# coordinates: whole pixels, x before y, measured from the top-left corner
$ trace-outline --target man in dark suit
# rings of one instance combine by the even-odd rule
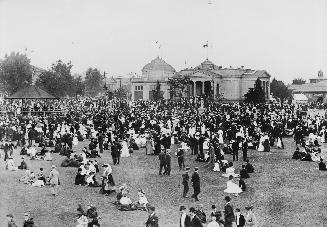
[[[183,168],[185,168],[184,157],[184,152],[183,150],[179,148],[177,154],[178,164],[181,171]]]
[[[232,205],[230,204],[231,198],[228,196],[226,196],[225,199],[226,203],[224,208],[224,212],[225,222],[224,227],[232,227],[232,223],[235,222],[234,210],[233,209]]]
[[[183,196],[185,199],[189,190],[189,184],[188,186],[189,181],[189,177],[188,172],[190,168],[188,167],[186,167],[186,171],[185,172],[182,176],[183,179],[182,182],[184,188],[183,189]]]
[[[98,137],[98,141],[100,153],[103,153],[103,149],[104,137],[102,133],[103,132],[99,132]]]
[[[163,174],[162,173],[162,169],[165,167],[166,163],[166,155],[164,149],[165,148],[162,148],[161,153],[159,155],[159,162],[160,166],[159,171],[159,175]]]
[[[232,143],[233,160],[233,161],[237,160],[238,162],[238,157],[239,143],[237,140],[234,140]]]
[[[186,208],[185,206],[181,206],[180,209],[181,214],[179,222],[179,226],[182,227],[191,227],[191,218],[187,213]]]
[[[243,159],[243,161],[246,161],[247,159],[248,145],[248,143],[246,139],[245,139],[242,144]]]
[[[245,165],[242,165],[242,169],[240,171],[240,177],[245,179],[250,178],[250,177],[246,169],[245,170]]]
[[[117,146],[115,142],[111,147],[111,153],[113,161],[113,164],[116,165],[117,163],[117,156],[116,158],[117,152]]]
[[[171,168],[171,160],[170,149],[167,149],[165,157],[165,170],[164,174],[170,176]]]
[[[320,161],[318,165],[319,166],[319,170],[323,171],[327,171],[326,164],[324,163],[322,158],[320,158]]]
[[[200,136],[198,141],[199,147],[199,158],[203,159],[204,157],[203,145],[205,140],[205,138],[203,134],[200,135],[202,136]]]
[[[145,224],[146,227],[157,227],[159,226],[158,222],[158,218],[155,213],[155,207],[150,207],[148,208],[149,216]]]
[[[189,211],[190,212],[191,220],[191,227],[203,227],[203,225],[200,220],[196,215],[196,211],[194,207],[191,207]]]
[[[195,167],[195,170],[193,174],[192,173],[192,177],[191,180],[194,191],[194,193],[191,197],[195,199],[195,201],[199,201],[198,196],[200,193],[200,178],[198,172],[198,167]]]
[[[238,208],[236,209],[235,210],[235,216],[236,226],[239,227],[244,227],[245,225],[245,220],[244,216],[240,213],[240,209]]]

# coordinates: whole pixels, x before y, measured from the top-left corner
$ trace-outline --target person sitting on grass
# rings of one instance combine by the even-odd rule
[[[252,163],[251,165],[248,158],[246,161],[247,165],[246,163],[245,168],[248,174],[249,173],[254,173],[255,170],[253,166],[252,167]]]
[[[82,185],[82,186],[86,184],[85,180],[85,176],[83,175],[82,174],[82,169],[80,168],[78,168],[78,172],[75,178],[75,185]]]
[[[239,185],[235,184],[233,181],[233,176],[231,175],[230,174],[229,179],[227,182],[227,188],[223,191],[226,193],[235,194],[233,195],[238,196],[239,193],[243,192],[241,188],[240,189]]]
[[[128,193],[128,189],[126,184],[123,184],[123,185],[119,187],[116,197],[116,202],[114,203],[120,203],[120,200],[123,196],[123,194],[127,194]]]
[[[228,176],[238,177],[239,175],[234,173],[235,169],[233,166],[233,162],[231,162],[230,161],[229,166],[226,170],[226,174],[223,174],[224,177],[230,177]]]
[[[131,199],[127,196],[127,192],[122,192],[122,196],[119,201],[120,209],[123,210],[130,210],[132,207],[132,203]]]
[[[242,165],[242,168],[240,172],[240,177],[245,179],[250,178],[250,177],[246,169],[245,170],[245,165]]]
[[[241,177],[240,176],[239,183],[239,187],[242,189],[243,193],[246,189],[246,185],[243,178]]]
[[[12,157],[9,157],[6,161],[6,169],[10,171],[14,171],[18,170],[18,167],[16,167]]]
[[[95,174],[95,172],[91,171],[87,179],[86,180],[86,184],[87,182],[88,186],[93,187],[101,187],[101,183],[100,185],[99,183],[96,179]]]
[[[36,151],[35,143],[32,147],[31,145],[27,150],[27,154],[30,156],[30,160],[32,160],[36,159],[37,149]]]
[[[138,191],[138,195],[139,199],[136,203],[136,205],[138,208],[144,210],[142,209],[147,210],[148,201],[146,197],[144,191],[143,193],[142,189],[139,189]]]
[[[293,154],[292,159],[298,160],[302,158],[301,152],[299,151],[299,147],[297,147]]]
[[[27,155],[27,147],[28,146],[24,145],[21,150],[20,155]]]
[[[43,168],[40,168],[40,172],[37,175],[37,180],[31,184],[33,185],[31,186],[37,187],[41,187],[45,185],[46,181],[45,174],[44,176]]]
[[[45,154],[43,159],[46,161],[52,161],[52,157],[50,152],[48,149]]]
[[[27,164],[24,159],[24,157],[22,157],[22,160],[19,166],[18,165],[18,169],[25,170],[23,169],[27,169]]]
[[[324,163],[322,158],[320,158],[320,161],[318,167],[319,165],[319,170],[323,171],[327,171],[326,164]]]

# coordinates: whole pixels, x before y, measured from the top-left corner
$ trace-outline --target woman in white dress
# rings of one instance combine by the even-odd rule
[[[234,173],[235,169],[233,166],[233,163],[231,162],[230,161],[229,166],[226,170],[226,173],[221,176],[227,177],[229,178],[230,176],[237,177],[240,175]]]
[[[225,193],[234,194],[237,196],[239,193],[243,192],[241,188],[236,184],[233,181],[233,176],[229,176],[229,180],[227,182],[227,187],[224,191]]]
[[[223,132],[220,128],[218,131],[218,136],[219,144],[223,144],[224,142],[223,136]]]
[[[259,142],[258,149],[258,151],[263,152],[264,151],[264,147],[263,144],[265,139],[264,135],[261,135]]]
[[[127,142],[125,141],[127,140],[123,140],[122,145],[121,143],[122,147],[121,152],[121,157],[129,157],[130,155]]]

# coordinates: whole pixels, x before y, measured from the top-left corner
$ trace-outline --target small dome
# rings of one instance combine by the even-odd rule
[[[175,70],[172,66],[168,64],[162,59],[158,57],[154,59],[149,63],[144,66],[142,70],[143,73],[151,71],[162,71],[168,73],[174,73],[175,71]]]

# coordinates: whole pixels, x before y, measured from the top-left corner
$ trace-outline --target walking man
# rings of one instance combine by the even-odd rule
[[[199,201],[198,196],[200,193],[200,178],[198,172],[198,167],[195,167],[195,170],[193,174],[192,173],[192,177],[191,180],[194,191],[194,193],[191,197],[195,199],[195,201]]]
[[[166,157],[164,149],[161,149],[161,153],[159,155],[159,165],[160,163],[159,175],[162,175],[162,170],[165,166],[166,164]]]
[[[183,186],[183,197],[186,198],[187,196],[187,194],[189,190],[189,176],[188,172],[190,168],[188,167],[186,167],[186,170],[184,174],[182,174],[182,178],[183,178],[182,182]]]

